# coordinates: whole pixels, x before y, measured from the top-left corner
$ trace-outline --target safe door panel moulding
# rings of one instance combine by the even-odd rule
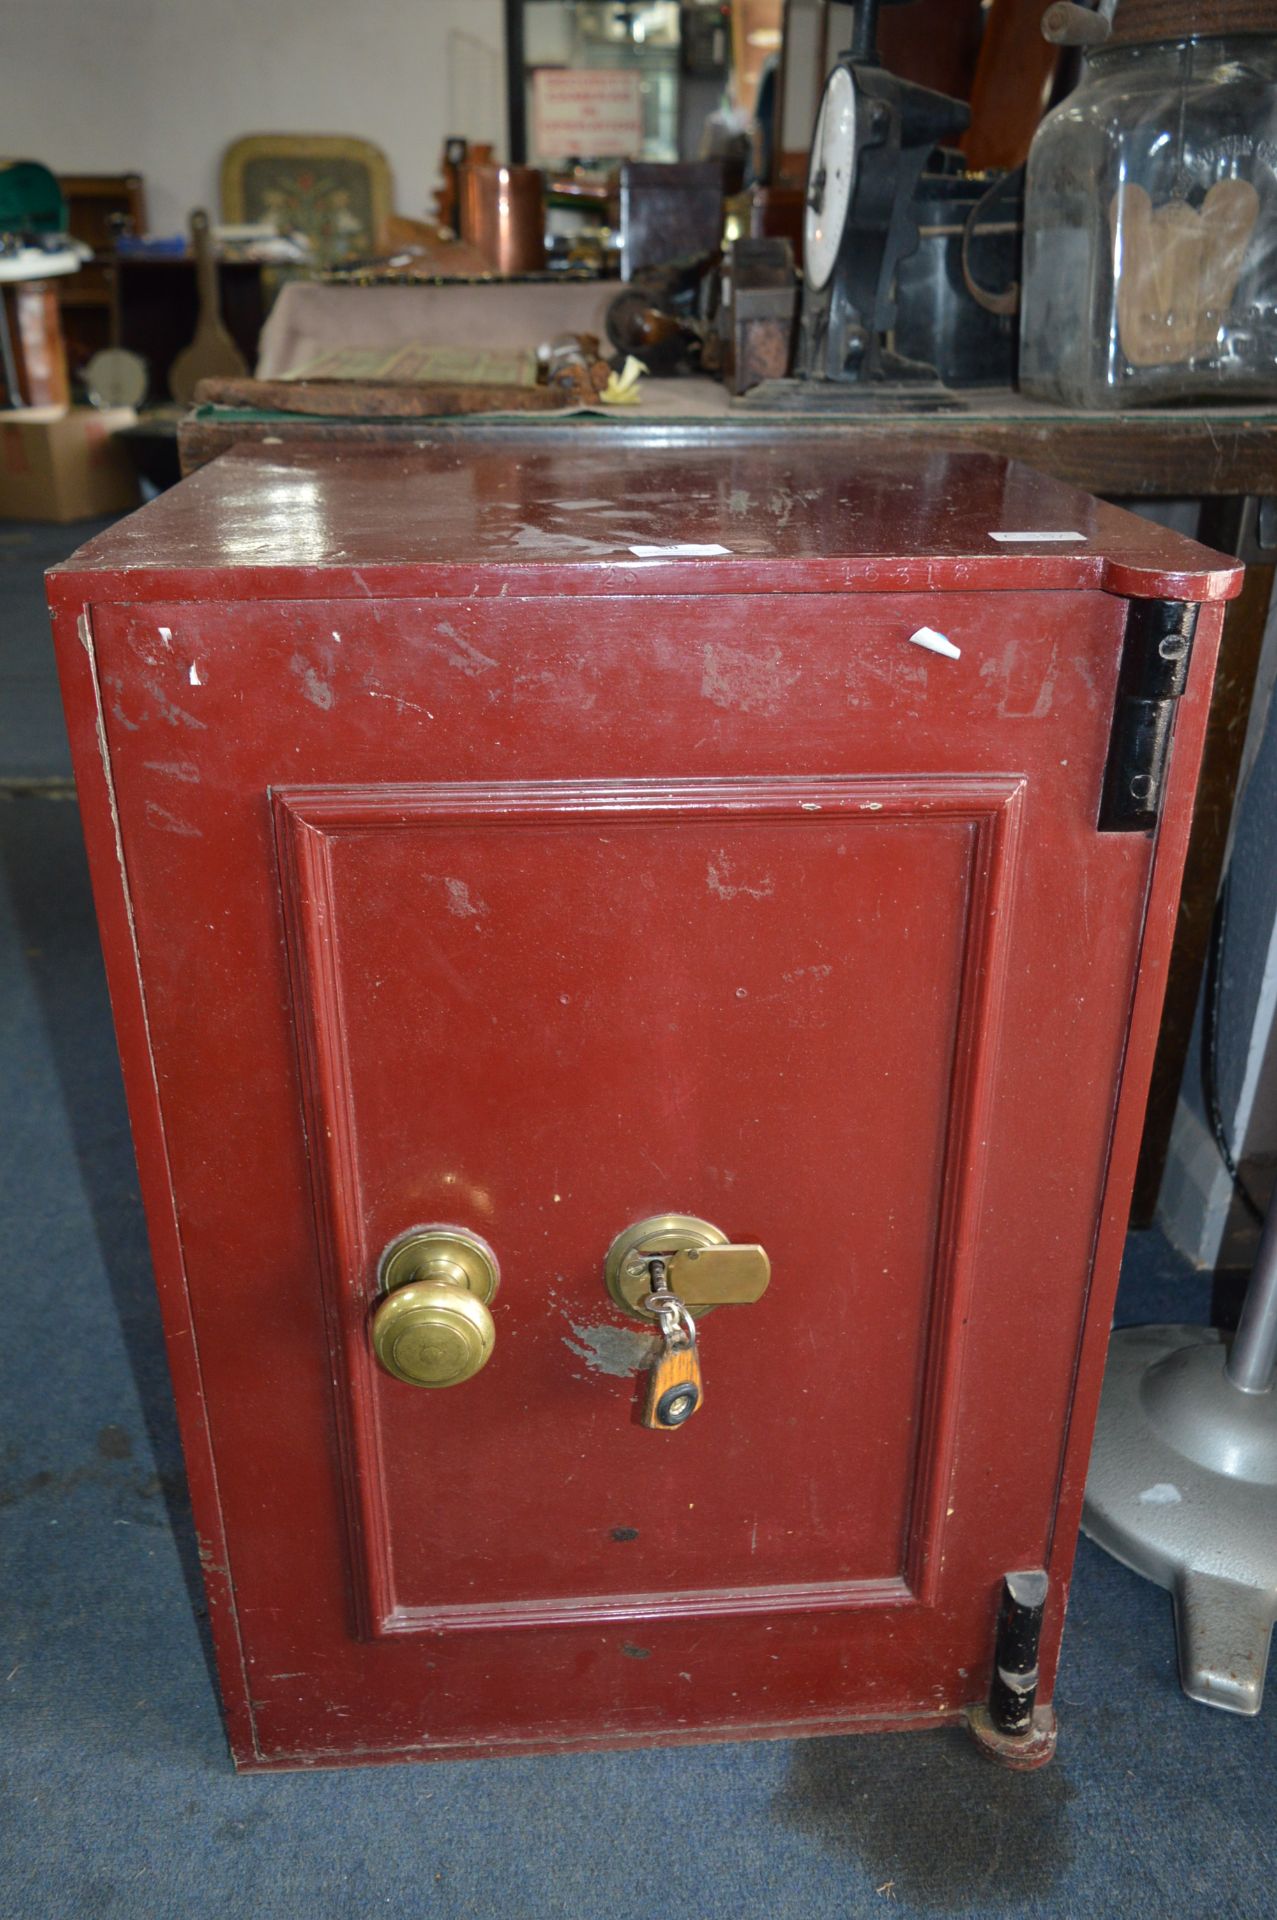
[[[357,1630],[364,1636],[934,1604],[944,1556],[964,1326],[978,1309],[979,1211],[1024,790],[1017,775],[279,788],[274,798],[331,1357]],[[682,1536],[634,1415],[635,1380],[652,1346],[603,1296],[602,1253],[619,1226],[667,1204],[729,1217],[770,1244],[776,1273],[765,1303],[745,1314],[717,1312],[703,1332],[710,1403],[678,1441]],[[504,1267],[494,1362],[461,1389],[426,1394],[385,1376],[367,1337],[380,1248],[406,1226],[446,1214],[491,1239]],[[634,1591],[615,1555],[592,1590],[582,1545],[613,1521],[638,1533],[649,1513],[667,1543],[668,1582]],[[615,1494],[562,1508],[554,1537],[541,1538],[539,1485],[569,1479],[583,1449],[615,1460]],[[724,1450],[737,1474],[768,1476],[776,1520],[725,1550]],[[856,1192],[857,1129],[902,1128],[899,1181],[891,1192]],[[812,1343],[801,1405],[769,1405],[770,1349],[783,1341]],[[488,1048],[457,1039],[456,1009],[470,1003],[514,1008]],[[831,1191],[815,1145],[843,1129],[846,1187]],[[379,1025],[378,998],[397,1008],[417,992],[414,1031]],[[910,1340],[882,1339],[883,1295],[895,1296]],[[605,1178],[599,1156],[611,1128],[631,1137]],[[903,987],[916,989],[908,1037],[890,1013]],[[631,992],[604,999],[590,982],[621,978],[629,951]],[[751,1148],[759,1131],[787,1142],[786,1155]],[[875,1442],[858,1428],[858,1403],[873,1411]],[[485,1499],[493,1477],[506,1480],[497,1510]]]

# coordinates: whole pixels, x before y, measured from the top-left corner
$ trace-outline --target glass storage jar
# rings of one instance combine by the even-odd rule
[[[1020,375],[1025,392],[1080,407],[1115,408],[1188,400],[1207,402],[1277,394],[1277,5],[1271,0],[1119,0],[1109,41],[1087,52],[1079,85],[1042,123],[1032,145],[1027,174]]]

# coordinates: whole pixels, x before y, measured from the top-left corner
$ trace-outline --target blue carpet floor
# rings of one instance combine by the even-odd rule
[[[1057,1696],[1062,1738],[1054,1767],[1020,1778],[990,1767],[959,1732],[240,1778],[229,1769],[209,1665],[202,1597],[74,801],[31,795],[0,800],[0,1227],[4,1252],[0,1369],[0,1920],[204,1920],[335,1920],[367,1915],[453,1920],[670,1920],[842,1920],[860,1916],[1109,1917],[1177,1915],[1249,1920],[1277,1914],[1277,1679],[1259,1721],[1246,1723],[1188,1703],[1178,1691],[1168,1599],[1083,1542]],[[65,767],[42,624],[30,627],[31,580],[10,589],[0,569],[0,775],[54,775]],[[1151,1234],[1130,1241],[1120,1316],[1127,1321],[1206,1318],[1209,1291]],[[22,547],[29,571],[75,542],[45,533]],[[7,709],[11,680],[25,689],[20,713]]]

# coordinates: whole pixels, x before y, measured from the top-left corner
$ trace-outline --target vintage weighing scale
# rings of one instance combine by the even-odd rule
[[[946,287],[930,359],[900,351],[898,338],[915,305],[930,310],[936,303],[926,278],[945,264],[919,253],[920,228],[932,203],[964,179],[977,179],[976,202],[985,188],[979,176],[963,176],[958,155],[944,152],[969,125],[967,104],[890,73],[882,66],[877,48],[878,0],[863,0],[856,10],[853,44],[828,76],[818,111],[808,167],[800,325],[792,379],[767,382],[751,391],[746,406],[824,411],[950,408],[963,403],[937,374],[941,331],[974,319],[988,323],[990,363],[1006,361],[1005,380],[1010,380],[1008,296],[985,296],[967,271],[965,237],[961,283]],[[911,341],[927,342],[926,323],[908,328]]]

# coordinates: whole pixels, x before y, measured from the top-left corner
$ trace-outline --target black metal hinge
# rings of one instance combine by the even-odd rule
[[[1193,639],[1199,610],[1196,604],[1164,600],[1132,600],[1129,604],[1111,738],[1098,821],[1101,832],[1148,831],[1157,825],[1166,781],[1176,702],[1186,688]]]
[[[996,1631],[994,1668],[989,1699],[989,1711],[994,1727],[1005,1735],[1025,1735],[1032,1727],[1038,1682],[1038,1650],[1048,1589],[1048,1576],[1041,1569],[1007,1574],[1004,1579]]]
[[[996,1626],[993,1671],[988,1701],[968,1709],[968,1726],[978,1745],[993,1759],[1016,1770],[1032,1770],[1047,1763],[1055,1751],[1057,1722],[1052,1707],[1038,1705],[1040,1639],[1049,1586],[1047,1573],[1041,1568],[1006,1573],[1003,1581]]]

